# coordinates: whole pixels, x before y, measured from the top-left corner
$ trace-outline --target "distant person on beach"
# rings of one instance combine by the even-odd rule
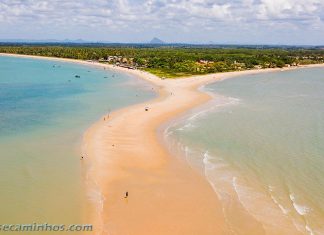
[[[124,198],[128,198],[128,191],[126,191],[125,196]]]

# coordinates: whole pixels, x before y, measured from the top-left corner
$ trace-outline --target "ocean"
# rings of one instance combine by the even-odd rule
[[[116,109],[145,101],[156,96],[152,91],[149,84],[129,75],[114,72],[109,70],[72,63],[47,60],[0,56],[0,206],[1,210],[0,217],[1,224],[28,224],[32,223],[65,224],[79,224],[86,223],[83,219],[87,199],[82,173],[80,157],[82,137],[87,128],[102,116]]]
[[[214,188],[215,194],[220,200],[223,206],[223,210],[228,226],[229,234],[306,234],[315,235],[324,234],[324,68],[306,68],[302,69],[240,76],[211,84],[202,89],[213,95],[214,99],[206,105],[192,111],[185,117],[174,122],[166,131],[168,145],[175,151],[181,154],[189,164],[203,174]],[[261,230],[256,231],[252,224],[261,225]]]

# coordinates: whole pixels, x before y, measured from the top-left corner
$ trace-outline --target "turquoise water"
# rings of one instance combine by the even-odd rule
[[[247,233],[246,226],[238,221],[246,215],[250,216],[260,223],[268,234],[297,234],[298,230],[302,234],[324,234],[324,68],[310,68],[290,71],[244,76],[226,80],[209,85],[204,89],[215,95],[215,100],[197,114],[190,116],[169,128],[168,132],[174,142],[180,142],[187,159],[191,165],[201,170],[205,175],[214,188],[216,193],[223,203],[224,213],[233,234],[255,234],[251,231]]]
[[[0,56],[0,186],[1,190],[0,199],[0,223],[43,223],[60,224],[83,223],[82,219],[86,200],[82,178],[79,151],[83,133],[90,125],[103,115],[115,109],[144,101],[155,96],[148,84],[130,76],[98,68],[69,63],[44,60],[28,59]],[[74,76],[79,74],[80,78]]]

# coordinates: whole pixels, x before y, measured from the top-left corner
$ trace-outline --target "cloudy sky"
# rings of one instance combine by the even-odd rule
[[[158,37],[167,42],[205,43],[212,42],[216,43],[267,44],[283,44],[324,45],[324,0],[192,0],[0,0],[0,39],[81,39],[93,41],[128,42],[147,42],[153,37]]]

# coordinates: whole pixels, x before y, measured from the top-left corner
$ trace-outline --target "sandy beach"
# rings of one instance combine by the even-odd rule
[[[199,92],[197,88],[207,83],[232,77],[238,75],[255,73],[256,71],[235,72],[224,74],[215,74],[175,80],[162,80],[152,75],[137,71],[133,71],[153,83],[159,97],[154,100],[115,112],[105,122],[103,119],[90,128],[85,136],[85,153],[90,159],[91,163],[87,178],[92,180],[92,187],[100,191],[102,204],[91,212],[91,218],[95,218],[96,227],[100,229],[97,234],[228,234],[220,203],[211,187],[204,178],[189,167],[170,155],[159,141],[157,130],[161,125],[182,114],[192,108],[208,101],[211,97],[205,93]],[[262,226],[252,218],[246,217],[249,221],[248,225],[255,234],[264,234]],[[123,198],[126,191],[130,192],[128,200]],[[269,72],[266,69],[258,72]],[[145,111],[146,106],[149,110]]]
[[[131,70],[110,65],[67,59],[17,55],[13,56],[55,60],[103,67],[117,71],[129,73],[150,82],[158,97],[152,100],[116,111],[100,119],[86,131],[82,147],[85,179],[89,194],[97,200],[90,202],[85,221],[94,225],[95,234],[124,235],[155,235],[164,234],[172,235],[179,234],[194,235],[201,234],[205,235],[228,234],[226,224],[221,205],[214,191],[205,178],[168,152],[160,142],[158,130],[162,125],[183,114],[187,111],[204,103],[213,97],[197,89],[209,83],[241,75],[279,71],[283,69],[275,69],[253,70],[196,76],[184,79],[169,79],[163,80],[149,73],[137,70]],[[251,219],[248,224],[254,234],[264,234],[262,226],[256,221]],[[129,192],[129,197],[125,199],[125,192]],[[311,65],[307,67],[324,66],[322,65]]]

